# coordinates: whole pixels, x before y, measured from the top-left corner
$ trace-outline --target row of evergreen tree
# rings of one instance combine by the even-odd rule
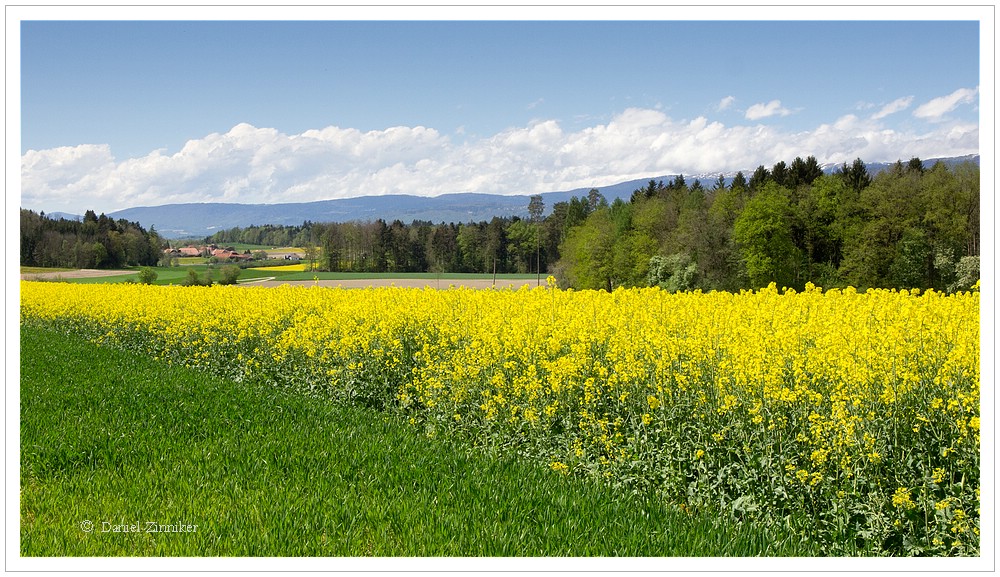
[[[139,224],[122,219],[115,220],[102,213],[99,217],[92,209],[87,211],[82,220],[54,219],[27,209],[20,209],[20,265],[27,266],[81,268],[116,268],[128,266],[154,266],[160,260],[166,243],[152,227],[148,231]]]

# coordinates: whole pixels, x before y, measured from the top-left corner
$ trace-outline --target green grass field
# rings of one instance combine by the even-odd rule
[[[222,264],[209,266],[201,263],[200,265],[184,265],[176,267],[154,267],[157,277],[153,284],[160,285],[180,284],[188,275],[188,270],[195,270],[198,274],[203,276],[207,271],[211,270],[212,277],[216,280],[220,279]],[[92,284],[138,282],[139,276],[139,267],[132,267],[129,274],[80,278],[73,278],[69,276],[60,276],[57,280],[61,282]],[[288,272],[242,269],[238,280],[243,281],[256,278],[279,277]],[[48,268],[25,271],[26,267],[22,267],[22,274],[37,274],[49,272],[69,272],[74,269],[52,269]]]
[[[426,439],[406,424],[384,414],[337,406],[328,401],[270,387],[240,384],[87,343],[81,339],[24,325],[21,331],[20,436],[20,552],[22,556],[274,556],[420,556],[487,557],[556,556],[719,557],[816,555],[817,549],[786,536],[780,528],[732,524],[713,517],[692,517],[657,501],[639,498],[514,460],[470,453],[439,439]],[[149,523],[183,531],[147,533]]]
[[[493,278],[493,274],[471,273],[365,273],[273,270],[266,268],[259,269],[247,268],[241,270],[238,281],[244,281],[257,278],[273,277],[279,280],[298,281],[327,280],[402,279],[415,279],[484,280]],[[222,264],[208,265],[199,257],[190,257],[201,262],[173,267],[153,267],[158,276],[153,284],[160,285],[180,284],[188,275],[188,270],[194,270],[200,275],[204,275],[206,271],[212,270],[213,279],[219,280]],[[84,284],[107,283],[138,282],[139,268],[134,266],[134,273],[123,275],[82,278],[59,277],[58,281]],[[21,274],[36,274],[56,272],[68,272],[74,269],[63,269],[32,267],[21,267]],[[512,281],[536,279],[536,274],[498,274],[495,278],[499,281]],[[540,283],[545,284],[544,276]]]
[[[191,257],[176,257],[176,264],[181,266],[196,265],[200,265],[207,264],[209,259],[204,257],[198,256]]]

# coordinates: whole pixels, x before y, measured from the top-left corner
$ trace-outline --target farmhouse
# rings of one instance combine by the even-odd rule
[[[252,255],[248,253],[239,253],[231,249],[217,248],[212,250],[211,251],[210,256],[219,260],[234,261],[248,261],[253,259]]]
[[[240,253],[230,248],[220,248],[214,245],[199,247],[189,246],[177,248],[168,248],[163,250],[164,254],[177,257],[201,257],[214,258],[219,261],[249,261],[253,259],[252,255],[248,252]]]
[[[167,254],[171,256],[182,257],[195,257],[202,256],[202,249],[190,246],[177,248],[168,248],[163,250],[164,254]]]

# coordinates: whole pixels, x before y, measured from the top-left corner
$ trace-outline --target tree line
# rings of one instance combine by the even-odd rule
[[[939,162],[928,168],[919,158],[898,162],[872,177],[861,158],[825,174],[813,156],[738,174],[729,182],[721,176],[709,186],[677,176],[667,182],[653,180],[626,199],[608,202],[598,189],[553,205],[547,216],[541,195],[532,197],[527,217],[496,217],[487,222],[451,223],[384,221],[249,226],[224,230],[204,239],[206,243],[306,247],[307,256],[321,270],[340,272],[536,273],[555,276],[565,288],[612,290],[624,286],[660,286],[669,290],[738,290],[759,288],[771,283],[800,290],[809,282],[828,288],[845,286],[958,290],[969,288],[979,277],[979,166],[972,161],[952,166]],[[156,264],[166,244],[155,231],[88,211],[82,221],[53,220],[26,210],[21,210],[21,264],[93,268]]]
[[[612,289],[619,286],[658,285],[671,290],[737,290],[761,288],[771,283],[801,290],[808,281],[823,287],[968,289],[979,277],[979,166],[969,161],[951,168],[940,162],[927,169],[919,158],[897,163],[872,178],[861,158],[825,175],[813,157],[756,169],[749,179],[739,172],[728,186],[721,176],[710,190],[697,181],[689,185],[679,176],[665,184],[651,181],[626,201],[619,199],[590,213],[582,224],[572,228],[562,244],[555,274],[575,288]]]
[[[495,217],[488,221],[460,223],[436,223],[420,220],[405,223],[397,219],[390,223],[383,220],[315,223],[308,220],[301,225],[255,225],[221,230],[204,239],[205,244],[223,245],[239,243],[269,246],[304,246],[307,260],[314,261],[320,271],[393,273],[402,272],[546,274],[555,268],[560,256],[560,247],[572,228],[583,224],[589,214],[608,202],[596,188],[586,196],[554,204],[550,214],[543,218],[545,207],[541,195],[532,196],[528,207],[529,217]]]
[[[321,270],[365,272],[453,272],[554,274],[565,287],[612,290],[621,286],[659,286],[671,290],[737,290],[761,288],[771,283],[800,290],[809,282],[828,288],[845,286],[957,290],[969,288],[979,277],[979,166],[971,161],[950,167],[940,161],[929,168],[918,158],[898,162],[872,177],[861,158],[825,174],[813,156],[756,168],[748,177],[740,171],[730,182],[721,176],[709,186],[678,176],[667,182],[653,181],[633,192],[630,199],[608,202],[598,189],[555,205],[545,218],[541,196],[533,196],[528,218],[508,217],[474,223],[388,222],[306,223],[295,227],[269,226],[223,230],[205,241],[308,246]]]
[[[398,272],[485,273],[528,273],[548,270],[553,248],[541,245],[539,233],[544,234],[542,221],[517,217],[496,217],[488,221],[461,223],[435,223],[419,220],[406,224],[398,220],[389,223],[384,220],[316,223],[308,221],[296,226],[259,226],[239,227],[218,232],[205,239],[206,243],[221,245],[237,243],[257,244],[267,246],[298,246],[306,248],[306,259],[316,262],[318,270],[336,272],[363,272],[386,273]]]
[[[128,266],[155,266],[162,257],[162,249],[166,244],[152,226],[148,231],[138,223],[121,219],[115,220],[102,213],[99,217],[93,210],[87,210],[82,220],[53,219],[46,216],[44,212],[37,213],[26,209],[20,209],[20,264],[24,266],[79,268],[116,268]]]
[[[258,225],[221,230],[204,239],[204,244],[221,246],[235,244],[245,244],[277,247],[306,246],[312,242],[310,231],[311,223],[307,222],[302,225]]]

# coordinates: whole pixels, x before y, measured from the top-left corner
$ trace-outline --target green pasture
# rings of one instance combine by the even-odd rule
[[[190,269],[195,271],[203,277],[207,272],[217,281],[221,276],[221,269],[228,265],[212,264],[214,265],[201,264],[173,267],[152,267],[158,276],[152,284],[159,285],[174,285],[181,284],[187,277]],[[58,277],[50,281],[87,284],[139,282],[140,267],[130,267],[128,273],[111,276],[103,276],[84,278]],[[281,271],[267,271],[247,269],[240,270],[239,281],[256,278],[279,277],[289,273]],[[67,272],[74,269],[61,269],[41,268],[28,272],[24,271],[26,267],[22,267],[22,274],[38,274],[48,272]]]
[[[259,270],[248,268],[241,270],[238,280],[243,281],[251,279],[273,277],[280,280],[297,281],[328,280],[353,280],[412,279],[433,280],[437,279],[458,280],[490,280],[494,278],[493,274],[471,273],[363,273],[341,272],[299,271],[285,271],[263,268]],[[201,263],[171,267],[152,267],[158,276],[153,284],[160,285],[181,284],[192,269],[204,277],[207,270],[217,281],[225,264],[207,264],[201,257],[189,257]],[[105,283],[138,282],[140,267],[132,267],[129,274],[84,278],[59,277],[56,281],[88,284]],[[496,274],[497,282],[508,281],[533,280],[538,276],[534,274]],[[32,267],[21,267],[21,274],[39,274],[49,272],[67,272],[74,269],[63,269]],[[540,282],[545,285],[544,275]]]
[[[202,277],[208,272],[212,278],[218,281],[221,276],[221,269],[228,265],[196,265],[173,267],[154,267],[157,277],[153,284],[160,285],[175,285],[180,284],[189,276],[189,270],[194,270]],[[248,269],[242,269],[237,281],[249,279],[277,276],[275,273]],[[138,270],[136,274],[126,278],[138,281]],[[100,279],[83,279],[96,281]]]
[[[331,401],[264,385],[237,383],[112,349],[98,347],[76,337],[26,325],[21,328],[20,437],[20,554],[27,557],[182,556],[296,557],[303,556],[434,556],[467,557],[578,556],[683,557],[812,556],[818,549],[775,526],[762,527],[684,513],[654,499],[627,494],[520,461],[466,450],[440,439],[427,439],[406,423],[382,413],[334,405]],[[149,523],[178,530],[148,534]]]
[[[199,256],[194,256],[192,257],[176,257],[176,263],[180,266],[198,265],[207,264],[209,260],[208,258]]]

